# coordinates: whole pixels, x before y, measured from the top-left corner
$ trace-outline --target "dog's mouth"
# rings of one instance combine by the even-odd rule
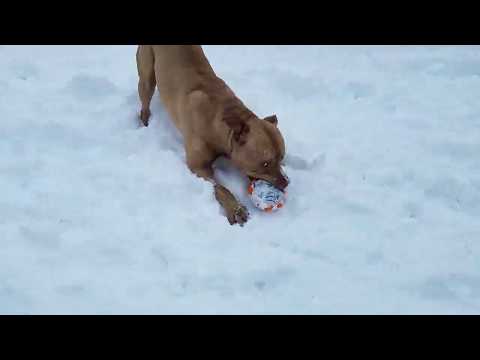
[[[272,181],[272,179],[262,177],[252,176],[248,175],[247,177],[249,178],[250,182],[261,180],[268,182],[272,184],[277,188],[282,191],[286,191],[285,190],[289,183],[289,181],[288,177],[282,175],[282,177]]]

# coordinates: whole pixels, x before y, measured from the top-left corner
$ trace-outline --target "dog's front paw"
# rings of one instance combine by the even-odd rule
[[[232,193],[226,188],[219,184],[215,184],[215,196],[218,201],[225,211],[228,220],[231,225],[236,224],[243,226],[244,223],[246,223],[249,217],[249,214],[246,207],[236,200]]]
[[[227,218],[230,224],[231,225],[238,224],[242,226],[248,221],[249,215],[247,208],[240,203],[236,203],[238,204],[236,206],[226,210],[227,214]]]

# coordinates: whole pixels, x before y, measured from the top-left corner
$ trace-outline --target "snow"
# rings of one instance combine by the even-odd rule
[[[258,116],[277,114],[288,152],[285,170],[291,181],[287,206],[273,214],[265,214],[253,208],[246,193],[246,181],[224,160],[217,161],[219,176],[251,210],[252,217],[245,227],[229,226],[214,198],[209,184],[191,175],[186,167],[181,139],[156,96],[152,108],[153,117],[149,128],[138,128],[136,117],[139,108],[134,46],[0,46],[0,314],[480,314],[480,104],[480,47],[442,46],[204,46],[214,69]]]

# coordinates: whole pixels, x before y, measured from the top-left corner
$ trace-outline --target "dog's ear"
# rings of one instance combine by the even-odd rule
[[[245,145],[247,136],[250,130],[250,128],[246,121],[242,121],[235,113],[227,113],[223,119],[229,128],[233,130],[233,140],[240,145]]]
[[[245,123],[238,123],[233,126],[232,125],[233,133],[233,138],[239,145],[243,145],[246,143],[246,139],[248,134],[250,130],[249,126]]]
[[[278,120],[276,115],[270,115],[272,116],[268,116],[263,119],[266,121],[267,121],[276,126],[278,125]]]

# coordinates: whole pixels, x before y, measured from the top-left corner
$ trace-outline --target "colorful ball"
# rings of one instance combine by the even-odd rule
[[[276,188],[270,183],[266,181],[262,180],[255,180],[250,183],[248,187],[248,192],[251,199],[254,205],[261,210],[268,212],[276,211],[284,206],[286,198],[286,193]]]

